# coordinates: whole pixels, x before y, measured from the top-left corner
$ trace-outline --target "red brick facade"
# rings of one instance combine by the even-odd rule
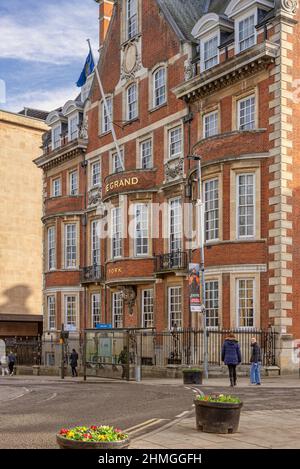
[[[300,321],[298,311],[300,292],[297,285],[299,262],[298,198],[300,175],[297,164],[299,140],[299,106],[291,101],[292,84],[298,67],[297,40],[299,10],[295,11],[283,2],[272,9],[268,2],[252,2],[246,13],[260,16],[252,46],[238,53],[233,32],[240,26],[234,9],[239,2],[226,2],[222,19],[213,12],[207,13],[209,21],[226,33],[227,41],[219,45],[218,64],[205,70],[199,56],[196,40],[182,37],[156,1],[138,0],[135,22],[135,34],[129,38],[125,0],[115,2],[104,43],[104,34],[109,23],[103,24],[103,17],[110,13],[111,3],[100,1],[100,22],[101,52],[99,71],[105,94],[112,101],[112,117],[119,145],[124,157],[124,170],[115,174],[113,156],[116,151],[111,132],[106,130],[102,96],[95,75],[89,99],[85,104],[84,113],[88,122],[88,139],[84,148],[78,146],[70,159],[64,157],[54,165],[45,166],[45,235],[49,226],[54,223],[56,232],[56,268],[45,275],[46,296],[52,291],[56,293],[57,323],[59,329],[63,315],[63,298],[73,290],[78,296],[78,328],[93,327],[92,302],[100,299],[97,320],[118,327],[142,327],[150,325],[158,330],[201,325],[201,315],[189,312],[188,263],[200,263],[198,245],[190,246],[183,226],[185,217],[190,220],[193,230],[199,231],[199,224],[195,217],[198,184],[196,163],[185,158],[192,154],[201,155],[203,190],[207,210],[205,229],[206,236],[205,255],[208,325],[226,328],[267,328],[272,324],[281,335],[293,334],[294,338],[300,338]],[[101,236],[99,260],[102,271],[97,277],[84,277],[84,269],[93,269],[92,221],[105,219],[110,228],[115,211],[125,195],[127,208],[123,214],[119,229],[130,224],[131,216],[127,209],[138,204],[148,207],[145,217],[147,253],[137,254],[135,237],[126,236],[120,242],[120,253],[111,236]],[[180,242],[173,244],[172,232],[162,237],[166,222],[161,213],[154,212],[153,205],[167,203],[177,198],[180,202],[181,215],[171,211],[175,218],[181,216],[182,234]],[[78,233],[76,265],[71,272],[64,268],[64,225],[71,222],[76,224]],[[68,196],[68,179],[72,167],[78,168],[79,181],[78,196]],[[162,69],[165,79],[166,100],[155,106],[158,71]],[[151,140],[152,162],[148,168],[141,168],[142,143]],[[205,42],[205,14],[200,22],[190,26],[197,40]],[[61,176],[62,197],[50,198],[52,180]],[[128,119],[130,95],[128,89],[135,86],[133,119]],[[93,169],[99,161],[101,168],[101,183],[95,186],[93,182]],[[174,262],[173,245],[180,246],[183,262]],[[217,126],[211,135],[205,135],[209,125]],[[148,304],[146,291],[151,291],[153,303]],[[159,236],[151,236],[152,229],[158,229]],[[209,113],[214,113],[214,125],[208,118]],[[151,317],[150,323],[144,321],[148,313]],[[280,106],[286,106],[285,115]],[[210,187],[215,187],[213,197]]]

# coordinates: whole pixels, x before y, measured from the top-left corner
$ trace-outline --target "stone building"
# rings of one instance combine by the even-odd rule
[[[0,110],[0,215],[1,219],[0,230],[0,339],[8,339],[16,336],[24,339],[28,337],[35,338],[42,333],[42,230],[41,226],[42,206],[42,178],[40,172],[33,163],[33,159],[38,156],[42,142],[42,136],[48,128],[45,123],[46,113],[26,108],[22,113],[16,114]]]

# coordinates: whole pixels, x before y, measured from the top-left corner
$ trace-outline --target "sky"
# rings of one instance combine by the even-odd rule
[[[98,4],[93,0],[0,0],[0,108],[17,113],[25,107],[31,107],[43,110],[50,111],[63,105],[67,100],[75,98],[81,89],[75,87],[82,70],[88,53],[87,37],[91,39],[95,57],[97,57],[98,45]]]

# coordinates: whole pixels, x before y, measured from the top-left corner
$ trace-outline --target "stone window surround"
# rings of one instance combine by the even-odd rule
[[[68,271],[77,270],[79,269],[80,261],[80,221],[77,216],[77,218],[70,218],[62,221],[61,226],[61,254],[62,252],[61,260],[61,264],[63,269]],[[66,267],[66,256],[65,258],[66,253],[65,248],[66,248],[65,239],[65,229],[66,225],[70,225],[75,223],[76,227],[76,265],[73,267]]]
[[[122,14],[121,23],[121,44],[124,45],[128,42],[132,41],[137,37],[140,35],[142,28],[142,0],[137,0],[137,14],[138,18],[137,23],[137,36],[134,37],[129,39],[128,37],[127,30],[127,0],[121,0],[121,10]]]
[[[176,160],[182,158],[184,154],[184,126],[182,120],[178,120],[180,121],[175,121],[169,124],[164,127],[164,163],[166,163],[169,161]],[[178,127],[181,127],[181,135],[182,139],[181,144],[181,154],[171,158],[169,156],[169,139],[170,131]]]
[[[139,81],[137,80],[132,80],[127,83],[127,84],[125,88],[125,93],[124,91],[126,101],[125,104],[124,110],[125,110],[124,122],[130,122],[135,120],[139,118]],[[135,96],[136,110],[136,114],[133,118],[129,118],[129,92],[128,94],[129,89],[134,86],[135,86]]]
[[[233,214],[230,221],[230,241],[238,241],[257,240],[261,240],[261,169],[260,162],[256,161],[251,161],[247,161],[237,162],[231,165],[230,172],[230,213]],[[239,238],[237,228],[237,175],[242,174],[248,174],[246,173],[255,174],[255,218],[254,222],[255,228],[255,235],[250,237],[245,237]]]
[[[46,257],[45,262],[46,260],[46,266],[45,271],[48,272],[52,272],[56,270],[57,268],[57,228],[56,224],[50,224],[45,227],[45,243],[46,253]],[[54,251],[55,249],[54,262],[55,266],[51,269],[49,269],[49,231],[52,227],[54,230],[54,242],[55,246]]]
[[[90,190],[101,186],[101,182],[99,186],[93,186],[92,183],[92,168],[93,164],[99,162],[100,164],[100,174],[101,176],[101,159],[100,155],[98,155],[88,161],[89,165],[88,178],[88,190]],[[101,177],[100,176],[100,181],[101,181]]]
[[[142,169],[141,164],[141,152],[140,154],[141,148],[141,144],[146,141],[151,140],[152,148],[152,169],[154,166],[154,133],[152,132],[150,132],[136,139],[136,168],[138,169]]]
[[[232,131],[248,132],[245,130],[239,130],[239,115],[238,113],[239,109],[239,101],[249,98],[253,96],[255,97],[255,125],[253,130],[259,129],[259,95],[258,86],[249,89],[240,93],[236,94],[232,96]]]
[[[75,172],[77,172],[77,192],[75,195],[75,196],[79,195],[79,187],[80,177],[79,168],[78,166],[74,166],[74,167],[69,169],[68,171],[67,184],[67,193],[72,196],[75,194],[72,195],[71,192],[71,187],[70,182],[71,174]]]
[[[168,62],[161,62],[157,64],[149,72],[148,76],[149,94],[149,101],[148,105],[149,107],[149,111],[152,112],[156,110],[156,109],[160,109],[163,106],[167,105],[168,101]],[[164,103],[159,105],[160,106],[154,106],[154,77],[155,73],[161,68],[165,68],[165,77],[166,95],[166,99]]]
[[[235,329],[237,328],[243,330],[260,329],[261,322],[260,317],[261,313],[260,300],[260,273],[254,273],[250,271],[243,273],[231,273],[230,276],[230,327]],[[239,319],[238,316],[238,300],[237,287],[239,279],[245,279],[254,280],[254,325],[252,328],[244,327],[239,327],[238,324]]]
[[[60,197],[63,195],[62,192],[62,175],[60,174],[61,175],[56,175],[50,178],[50,188],[51,198],[55,198]],[[54,195],[54,190],[53,192],[54,186],[54,182],[57,180],[61,181],[60,182],[60,191],[59,195]]]
[[[222,273],[213,275],[214,274],[207,274],[206,272],[205,278],[205,282],[215,281],[218,282],[218,291],[219,309],[218,313],[219,322],[219,326],[217,327],[222,328],[223,326],[223,277]],[[214,329],[216,328],[211,327],[207,329]]]
[[[209,34],[206,35],[201,38],[200,45],[201,52],[200,53],[200,71],[203,72],[207,71],[214,67],[218,65],[220,61],[220,52],[218,48],[217,64],[214,65],[205,69],[204,52],[204,45],[212,39],[216,38],[217,37],[218,42],[218,46],[219,48],[220,42],[220,29],[219,27]]]
[[[71,331],[74,332],[78,332],[80,328],[80,320],[79,315],[80,307],[79,309],[80,301],[79,292],[74,291],[70,290],[71,291],[64,291],[62,295],[62,300],[61,304],[62,310],[62,318],[64,322],[65,326],[67,325],[66,316],[67,318],[66,299],[69,295],[75,297],[76,319],[76,331]]]
[[[57,322],[58,317],[57,312],[57,292],[53,292],[51,293],[47,293],[45,296],[45,307],[44,309],[46,312],[44,320],[44,324],[46,325],[46,331],[53,331],[57,329]],[[48,305],[49,307],[48,298],[50,297],[54,297],[55,317],[55,328],[49,328],[49,314]]]
[[[212,179],[218,179],[219,183],[219,235],[218,240],[212,241],[206,241],[205,244],[208,245],[211,243],[218,243],[223,241],[223,199],[224,201],[223,194],[223,168],[221,164],[217,167],[206,168],[203,173],[202,182],[203,186],[202,191],[204,197],[204,183]]]
[[[153,249],[152,230],[152,212],[151,208],[152,204],[152,197],[150,196],[147,198],[138,198],[129,202],[129,212],[130,214],[129,219],[129,223],[134,223],[135,214],[133,206],[144,204],[148,206],[148,253],[143,255],[144,254],[136,255],[135,252],[135,240],[131,237],[129,237],[129,257],[134,258],[140,259],[151,258],[153,254],[152,253]]]
[[[99,127],[98,132],[99,130],[99,136],[102,136],[111,133],[111,130],[104,130],[104,101],[102,98],[99,103],[99,118],[98,116],[99,122]],[[106,99],[111,99],[111,117],[113,123],[114,115],[114,95],[112,94],[107,94],[105,95]]]

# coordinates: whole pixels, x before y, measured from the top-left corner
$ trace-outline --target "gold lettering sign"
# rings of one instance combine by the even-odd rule
[[[139,183],[139,179],[136,177],[131,177],[129,178],[125,178],[113,181],[106,185],[106,193],[120,188],[124,188],[130,186],[134,186],[138,184]]]
[[[122,268],[112,268],[108,270],[109,275],[114,275],[123,273],[122,272]]]

